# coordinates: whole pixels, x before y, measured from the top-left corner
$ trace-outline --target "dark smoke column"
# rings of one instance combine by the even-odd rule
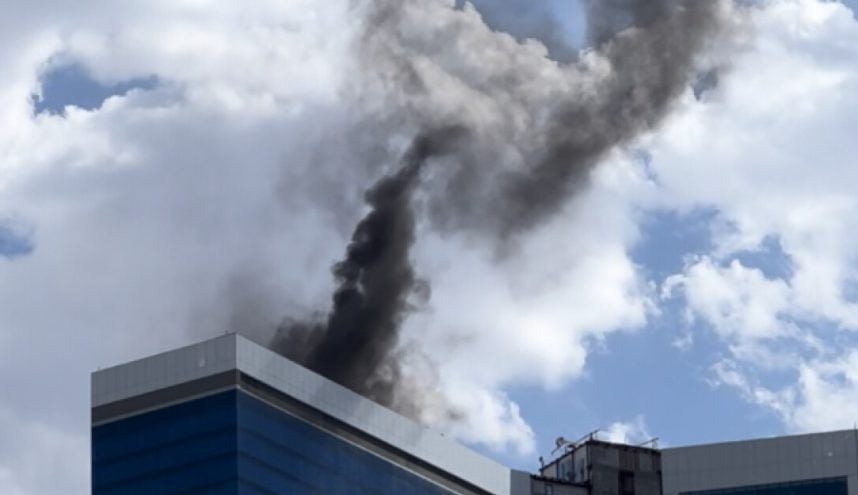
[[[546,141],[542,155],[525,169],[510,174],[503,189],[507,209],[501,221],[502,234],[513,234],[529,228],[550,217],[587,181],[590,172],[608,152],[657,127],[671,110],[673,104],[686,89],[693,74],[697,57],[722,27],[721,2],[717,0],[587,0],[590,37],[596,49],[610,65],[610,73],[598,82],[598,91],[557,102],[545,133]]]
[[[338,285],[333,296],[333,304],[326,323],[313,324],[289,322],[279,329],[273,347],[279,352],[332,380],[385,405],[392,403],[399,372],[398,364],[394,357],[399,338],[399,329],[409,310],[409,300],[417,281],[409,256],[410,250],[415,241],[415,220],[410,199],[420,180],[421,171],[430,158],[451,152],[467,133],[463,127],[451,126],[425,131],[417,136],[402,159],[401,168],[394,174],[383,178],[365,193],[365,199],[371,210],[355,229],[344,260],[335,264],[332,270]]]
[[[427,160],[442,154],[456,154],[457,168],[449,170],[442,187],[426,189],[429,203],[437,207],[438,228],[467,229],[500,245],[535,228],[553,217],[586,185],[592,170],[614,149],[657,127],[687,87],[709,42],[723,31],[729,0],[583,0],[588,9],[592,52],[570,65],[545,64],[544,56],[519,44],[507,42],[472,16],[456,12],[450,0],[351,0],[364,16],[364,25],[355,54],[367,71],[369,94],[375,96],[376,84],[388,110],[368,116],[362,126],[372,135],[396,131],[401,127],[420,129],[397,172],[381,179],[364,196],[372,211],[357,226],[344,259],[332,268],[337,284],[332,307],[323,322],[284,322],[272,346],[281,353],[381,404],[392,405],[401,399],[399,330],[410,310],[409,300],[418,284],[408,255],[415,240],[415,218],[410,203]],[[432,127],[424,123],[449,122],[451,101],[460,107],[476,100],[478,112],[455,114],[469,127]],[[542,76],[551,96],[534,98],[534,84]],[[439,87],[460,88],[471,100],[442,92]],[[500,160],[502,152],[515,158]],[[486,51],[491,57],[472,56]]]

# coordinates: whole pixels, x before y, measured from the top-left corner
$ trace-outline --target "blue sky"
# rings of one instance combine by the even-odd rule
[[[791,431],[778,414],[750,402],[740,394],[712,379],[711,367],[725,357],[724,346],[705,323],[685,321],[683,300],[674,300],[663,304],[660,315],[651,319],[644,328],[613,334],[594,344],[582,378],[558,390],[548,390],[525,386],[513,387],[508,391],[512,399],[521,406],[523,416],[534,426],[539,452],[547,457],[557,436],[576,438],[598,428],[609,429],[616,422],[625,423],[639,415],[645,428],[633,440],[641,441],[650,436],[659,437],[662,445],[682,445],[784,434]],[[718,210],[702,207],[688,211],[644,211],[640,213],[641,236],[630,251],[631,258],[650,279],[661,283],[670,275],[681,272],[690,257],[702,255],[713,250],[712,230],[718,219]],[[764,238],[756,248],[737,252],[721,262],[726,266],[733,259],[774,279],[789,279],[792,275],[791,259],[783,252],[778,237]],[[579,2],[557,0],[547,3],[566,30],[568,42],[579,46],[583,44],[583,13]],[[768,376],[774,383],[785,384],[797,378],[795,372],[773,372]],[[678,349],[677,342],[687,335],[694,335],[694,346]],[[505,457],[506,462],[526,468],[534,465],[513,457]],[[514,21],[500,17],[497,22],[498,28],[506,28],[506,23]],[[843,3],[854,9],[858,4],[854,0]],[[822,321],[811,325],[826,326]]]
[[[47,70],[41,77],[41,96],[34,95],[33,107],[37,114],[44,112],[60,114],[64,111],[65,106],[70,105],[86,110],[93,110],[99,108],[108,97],[115,96],[122,96],[132,89],[149,90],[155,88],[158,83],[156,76],[134,79],[112,83],[100,82],[94,80],[85,67],[76,64],[60,65]]]
[[[346,1],[297,0],[251,12],[241,8],[137,3],[89,17],[58,4],[48,15],[24,7],[13,13],[0,52],[0,126],[10,132],[0,133],[0,354],[0,439],[0,492],[22,494],[86,493],[87,479],[88,375],[89,371],[236,329],[263,342],[284,315],[307,315],[327,306],[332,285],[329,266],[338,259],[363,208],[361,195],[418,124],[454,113],[506,139],[493,145],[516,152],[489,156],[500,161],[535,146],[539,122],[527,120],[570,88],[563,69],[438,1],[403,2],[407,53],[427,62],[417,68],[439,90],[423,95],[387,93],[353,65],[354,23]],[[858,416],[858,250],[854,128],[858,127],[858,22],[844,4],[819,0],[770,0],[735,16],[734,35],[718,41],[699,71],[719,70],[719,86],[699,96],[689,86],[661,125],[603,159],[586,190],[504,256],[477,235],[438,231],[422,216],[414,256],[417,272],[432,283],[432,298],[409,318],[402,339],[421,352],[407,368],[427,392],[424,420],[508,465],[532,470],[558,437],[576,438],[599,427],[607,438],[638,442],[657,436],[665,446],[851,427]],[[548,31],[552,54],[569,56],[555,36],[582,47],[583,16],[578,1],[502,2],[474,1],[491,29],[511,31],[520,39]],[[537,85],[511,71],[513,58],[543,77]],[[23,367],[31,370],[29,388],[14,386]],[[435,51],[424,40],[459,36]],[[447,407],[463,413],[464,420],[450,423]],[[367,136],[364,121],[380,126]],[[485,82],[507,81],[500,90]]]
[[[5,257],[10,259],[30,254],[34,248],[33,233],[28,230],[21,222],[11,219],[0,219],[0,257]]]
[[[548,458],[556,437],[577,438],[595,429],[610,429],[615,422],[625,423],[639,415],[646,430],[628,440],[641,442],[657,437],[661,446],[675,446],[779,435],[787,432],[778,415],[749,403],[730,389],[711,383],[710,367],[722,357],[722,346],[705,325],[684,322],[681,301],[672,301],[662,306],[662,314],[651,319],[645,328],[610,335],[603,341],[593,344],[595,350],[589,355],[584,377],[559,390],[542,390],[530,387],[518,387],[510,390],[511,398],[522,406],[522,414],[534,425],[540,452]],[[632,259],[654,280],[663,280],[670,275],[681,271],[687,257],[711,251],[710,221],[716,213],[701,209],[682,214],[674,212],[646,212],[641,222],[642,237],[631,252]],[[767,242],[765,251],[739,254],[746,266],[758,267],[774,277],[784,276],[790,261],[778,250],[776,241]],[[694,334],[695,344],[689,349],[678,349],[676,343],[687,334]],[[506,462],[525,468],[533,465],[511,457]]]

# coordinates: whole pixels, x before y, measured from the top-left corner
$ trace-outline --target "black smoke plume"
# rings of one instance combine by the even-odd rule
[[[410,308],[409,299],[418,284],[409,255],[411,247],[415,241],[415,217],[411,203],[412,194],[419,183],[422,169],[431,158],[452,152],[465,136],[467,130],[457,125],[427,130],[417,136],[404,156],[398,171],[381,179],[366,192],[365,199],[371,210],[356,226],[344,259],[334,265],[333,270],[337,283],[330,312],[325,322],[311,323],[288,321],[281,327],[273,345],[274,349],[313,370],[363,395],[386,405],[392,404],[400,369],[395,359],[400,327]]]
[[[567,64],[549,63],[566,81],[542,104],[534,102],[534,80],[538,83],[543,72],[528,70],[545,67],[545,58],[533,61],[533,52],[475,24],[467,12],[455,10],[456,4],[439,0],[355,0],[365,19],[358,56],[367,72],[376,73],[389,99],[386,128],[371,119],[366,126],[381,134],[385,129],[417,128],[417,136],[397,172],[378,181],[364,196],[371,210],[355,230],[345,259],[332,268],[338,285],[326,320],[314,323],[286,321],[272,344],[277,350],[328,377],[383,404],[392,405],[400,388],[399,331],[411,308],[409,300],[418,284],[408,252],[415,241],[415,215],[410,202],[426,162],[437,155],[453,154],[460,166],[449,174],[443,186],[429,189],[429,201],[440,219],[437,228],[469,229],[502,242],[528,232],[556,214],[588,181],[591,171],[610,151],[657,127],[695,76],[697,58],[723,27],[725,0],[585,0],[592,46],[577,60]],[[437,125],[452,118],[425,100],[445,95],[434,92],[433,82],[458,79],[458,85],[497,105],[510,118],[490,120],[461,115],[465,127]],[[481,49],[494,55],[485,59],[486,73],[456,62],[454,50]],[[436,30],[445,37],[412,36],[411,29],[435,22],[448,22]],[[438,78],[437,71],[445,64],[454,67]],[[437,16],[426,15],[427,6],[434,6]],[[486,30],[471,37],[466,29]],[[484,46],[474,46],[474,39],[486,40]],[[496,165],[504,160],[514,166]],[[508,153],[520,158],[506,160]]]
[[[611,150],[654,128],[670,110],[672,104],[686,88],[693,76],[695,57],[718,30],[720,2],[713,0],[588,0],[591,38],[599,51],[609,63],[610,74],[599,81],[599,90],[594,94],[575,96],[558,103],[547,127],[544,151],[524,169],[509,174],[502,190],[503,201],[507,206],[501,227],[504,233],[515,233],[533,226],[557,211],[588,178],[591,170]]]

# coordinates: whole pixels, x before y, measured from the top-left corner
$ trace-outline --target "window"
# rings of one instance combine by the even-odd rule
[[[635,480],[633,471],[621,470],[619,473],[619,487],[620,495],[635,495]]]

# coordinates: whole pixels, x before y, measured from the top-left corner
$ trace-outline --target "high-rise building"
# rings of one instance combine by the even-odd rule
[[[465,494],[532,495],[531,477],[525,473],[513,471],[356,394],[238,335],[225,336],[97,372],[92,375],[92,491],[93,495],[180,494],[395,494],[428,495]]]

